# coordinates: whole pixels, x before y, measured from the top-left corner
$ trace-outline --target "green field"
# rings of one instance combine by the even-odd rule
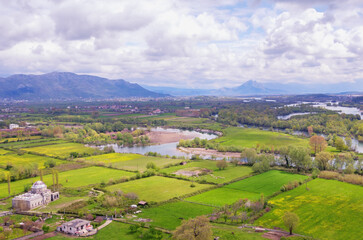
[[[192,183],[189,181],[180,180],[176,179],[157,176],[152,176],[154,177],[150,177],[128,182],[113,185],[106,187],[107,190],[112,191],[121,190],[126,193],[131,192],[136,193],[140,200],[152,201],[157,202],[168,200],[172,198],[182,196],[188,194],[211,187],[211,185],[205,184],[200,184],[194,183],[195,187],[190,186]]]
[[[17,149],[20,148],[25,148],[29,147],[42,146],[60,143],[66,143],[66,141],[60,139],[50,138],[44,139],[40,138],[42,139],[29,140],[16,142],[5,143],[1,143],[0,146],[0,147],[13,148]]]
[[[148,208],[141,210],[144,211],[137,216],[143,218],[148,218],[152,220],[151,225],[160,227],[171,230],[174,229],[182,223],[182,219],[188,219],[193,218],[197,216],[211,214],[214,208],[209,206],[185,202],[174,202],[159,206],[155,208]]]
[[[230,163],[227,168],[223,170],[219,170],[216,166],[216,161],[210,160],[194,160],[189,162],[185,165],[181,165],[163,169],[160,171],[167,173],[172,174],[181,169],[188,171],[192,171],[206,168],[214,171],[210,174],[204,175],[196,177],[186,177],[184,178],[199,180],[204,180],[208,182],[218,183],[225,183],[248,175],[252,173],[252,168],[245,166],[234,166]],[[181,176],[183,175],[178,175]]]
[[[4,155],[10,153],[12,152],[1,148],[0,149],[0,155]]]
[[[296,213],[300,219],[300,224],[296,230],[297,234],[298,233],[321,239],[361,239],[363,235],[362,221],[363,213],[363,187],[333,180],[316,179],[308,183],[308,191],[305,186],[301,186],[295,189],[277,196],[269,201],[274,205],[273,210],[266,214],[255,222],[256,225],[261,225],[267,227],[271,227],[276,226],[284,228],[282,218],[285,211],[290,211]]]
[[[59,183],[64,187],[77,187],[100,183],[103,182],[107,182],[111,179],[115,180],[120,178],[134,176],[135,174],[129,172],[101,167],[89,167],[59,173]],[[24,186],[31,184],[40,179],[38,177],[37,177],[11,182],[11,194],[18,194],[24,191]],[[7,183],[0,183],[0,198],[8,197],[8,187]],[[51,174],[43,176],[43,181],[48,185],[52,185],[52,175]]]
[[[104,228],[99,231],[96,235],[90,237],[84,238],[85,237],[79,238],[77,238],[73,236],[67,237],[64,235],[58,234],[58,235],[54,237],[48,238],[50,240],[61,240],[80,239],[88,239],[103,240],[107,239],[108,240],[120,240],[118,239],[127,240],[135,240],[140,239],[139,234],[137,233],[130,233],[129,230],[130,224],[127,224],[119,222],[113,221],[113,222]],[[163,238],[164,239],[168,239],[169,235],[165,234],[164,233]]]
[[[225,186],[221,188],[216,189],[185,199],[187,201],[202,203],[208,204],[216,206],[222,206],[226,204],[231,204],[241,199],[247,198],[251,200],[256,200],[260,198],[262,192],[266,198],[267,197],[280,190],[281,186],[291,181],[298,180],[296,181],[302,180],[307,178],[307,176],[287,173],[285,172],[274,170],[272,170],[265,173],[254,176]]]
[[[284,146],[292,144],[297,145],[304,146],[308,147],[309,145],[307,139],[303,139],[290,135],[282,133],[261,130],[254,128],[231,127],[223,130],[224,135],[223,136],[212,141],[219,143],[225,146],[239,146],[251,148],[256,146],[257,144],[267,146],[272,146],[277,147]]]
[[[212,227],[214,237],[219,237],[220,240],[266,240],[266,238],[263,238],[262,235],[264,233],[257,233],[253,231],[255,230],[245,229],[241,229],[235,226],[224,225],[220,224],[213,224],[213,229]]]
[[[69,157],[71,152],[76,152],[80,154],[89,153],[87,154],[92,154],[98,151],[100,150],[98,150],[93,148],[87,147],[82,144],[78,143],[60,143],[62,144],[57,144],[44,146],[34,147],[22,149],[29,152],[33,152],[48,155],[46,156],[61,157],[65,158]]]
[[[166,158],[154,157],[146,156],[138,154],[116,153],[112,153],[108,154],[96,155],[91,157],[81,158],[77,159],[77,160],[85,162],[92,164],[100,164],[106,166],[111,166],[114,168],[123,169],[133,171],[142,171],[146,170],[147,163],[152,162],[158,167],[161,168],[165,167],[167,165],[180,163],[183,160],[177,159]]]
[[[36,168],[44,168],[44,162],[53,158],[48,157],[40,156],[29,154],[17,155],[19,154],[11,153],[13,154],[0,155],[0,168],[5,168],[7,164],[10,164],[15,167],[30,167],[35,165],[39,166]],[[56,163],[58,165],[65,163],[67,163],[68,162],[56,159],[53,159]]]

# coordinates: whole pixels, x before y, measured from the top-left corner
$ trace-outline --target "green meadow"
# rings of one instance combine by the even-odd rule
[[[259,199],[262,192],[266,198],[267,197],[280,190],[281,186],[291,181],[297,181],[302,180],[307,178],[307,176],[295,174],[292,174],[276,170],[272,170],[265,173],[253,176],[245,179],[222,187],[223,188],[214,189],[210,191],[194,196],[184,199],[187,201],[209,204],[215,206],[222,206],[226,204],[231,204],[241,199],[248,198],[246,199],[255,200]]]
[[[154,157],[146,156],[138,154],[118,153],[111,153],[109,154],[105,154],[92,156],[84,158],[78,158],[77,161],[87,162],[88,163],[98,165],[111,166],[115,168],[133,171],[142,171],[146,170],[147,163],[153,162],[158,168],[162,168],[168,165],[180,163],[183,160],[177,159],[166,158]]]
[[[320,239],[361,239],[363,235],[362,221],[363,211],[363,203],[362,199],[363,193],[363,187],[333,180],[316,179],[308,183],[308,191],[304,185],[275,197],[269,201],[274,206],[273,209],[255,222],[256,225],[260,225],[268,227],[278,227],[285,228],[282,221],[283,214],[287,211],[296,213],[300,219],[300,223],[295,232],[305,235]]]
[[[62,143],[66,143],[66,141],[60,139],[50,138],[45,138],[47,139],[40,138],[42,139],[29,140],[23,141],[19,141],[6,143],[2,143],[1,142],[0,147],[12,148],[14,149],[31,147],[42,146],[55,144]]]
[[[213,224],[213,228],[212,229],[214,238],[215,237],[219,237],[220,240],[266,240],[266,238],[263,238],[262,235],[264,233],[257,233],[253,230],[244,228],[244,229],[237,228],[236,226],[232,226],[219,224]]]
[[[99,151],[99,150],[89,147],[84,146],[83,144],[77,143],[60,143],[62,144],[58,144],[27,148],[22,149],[29,152],[33,152],[46,155],[48,156],[65,158],[69,157],[71,152],[76,152],[80,154],[89,153],[87,154],[92,154]]]
[[[35,165],[39,166],[36,168],[44,168],[44,163],[49,160],[52,159],[57,163],[55,164],[59,165],[67,162],[61,160],[55,159],[48,157],[40,156],[29,154],[25,154],[19,155],[14,153],[10,153],[12,154],[0,155],[0,168],[4,168],[9,164],[15,167],[20,167],[18,168],[26,167],[30,167]]]
[[[138,214],[138,217],[144,218],[148,218],[152,220],[150,223],[151,225],[161,227],[167,229],[173,230],[180,225],[183,219],[188,220],[186,219],[194,218],[201,215],[207,215],[212,213],[214,209],[213,207],[197,204],[179,201],[179,202],[168,203],[154,208],[147,208],[142,210],[142,213]]]
[[[259,144],[261,146],[263,145],[268,146],[272,146],[277,147],[289,145],[291,144],[303,146],[309,146],[307,139],[302,139],[295,136],[277,132],[267,131],[261,130],[254,128],[230,127],[223,130],[224,135],[223,136],[212,141],[219,143],[226,146],[239,146],[251,148]]]
[[[204,180],[208,182],[218,183],[218,184],[222,183],[226,183],[239,178],[252,174],[252,170],[251,167],[243,166],[235,166],[229,163],[227,168],[223,170],[219,170],[216,166],[216,161],[210,160],[192,160],[185,165],[181,165],[167,168],[161,170],[161,172],[166,172],[164,173],[172,174],[178,171],[178,170],[193,171],[197,170],[206,169],[212,170],[212,173],[196,177],[184,177],[190,179],[200,180]],[[182,175],[178,175],[182,177]]]
[[[163,201],[188,194],[211,187],[211,185],[194,183],[195,187],[191,187],[192,182],[177,179],[157,176],[152,176],[154,177],[149,177],[127,182],[109,186],[105,188],[112,192],[118,190],[120,190],[126,193],[131,192],[136,193],[140,200],[152,201],[157,202]]]
[[[121,178],[134,176],[135,174],[129,172],[101,167],[97,167],[93,167],[83,168],[59,173],[59,183],[64,187],[76,187],[85,186],[93,184],[97,184],[103,182],[107,182],[111,179],[115,180]],[[33,178],[25,179],[16,181],[11,183],[11,194],[18,194],[24,191],[24,186],[31,184],[40,179],[38,176]],[[7,197],[8,195],[8,187],[7,183],[0,183],[0,198]],[[43,180],[47,186],[54,184],[53,183],[51,174],[43,176]]]
[[[132,225],[128,224],[114,221],[113,222],[104,228],[100,230],[99,230],[97,234],[93,236],[85,238],[84,237],[78,238],[77,238],[73,236],[67,237],[64,235],[58,234],[58,235],[54,237],[48,238],[50,240],[59,240],[80,239],[88,239],[103,240],[107,239],[108,240],[120,240],[118,239],[127,240],[135,240],[140,239],[139,234],[140,233],[130,233],[129,228]],[[169,234],[163,234],[163,239],[167,239],[169,238]]]

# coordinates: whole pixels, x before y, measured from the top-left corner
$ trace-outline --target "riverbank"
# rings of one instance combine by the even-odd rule
[[[199,155],[204,156],[213,156],[217,158],[240,158],[241,154],[242,153],[234,152],[218,152],[218,151],[213,149],[195,148],[191,148],[179,147],[178,149],[189,154]]]

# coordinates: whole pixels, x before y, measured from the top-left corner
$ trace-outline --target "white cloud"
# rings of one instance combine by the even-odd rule
[[[46,0],[30,1],[10,1],[0,0],[0,72],[2,76],[17,73],[42,73],[54,71],[70,71],[78,73],[87,73],[112,78],[122,78],[139,83],[196,87],[223,87],[237,85],[249,79],[264,81],[328,81],[332,82],[347,81],[362,77],[363,29],[363,8],[360,1],[348,0],[345,5],[339,0],[299,1],[288,0],[244,1],[233,0],[223,1],[140,0],[130,1],[71,0],[55,1]]]

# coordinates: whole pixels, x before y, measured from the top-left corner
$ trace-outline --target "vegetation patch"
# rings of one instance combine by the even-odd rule
[[[84,155],[91,155],[95,153],[95,152],[99,152],[99,150],[93,148],[87,147],[82,144],[76,143],[64,143],[60,144],[56,144],[52,145],[35,147],[23,149],[29,152],[33,152],[46,155],[49,156],[66,158],[70,157],[71,152],[72,153],[76,153]]]
[[[178,176],[183,177],[189,179],[194,179],[198,181],[203,181],[215,183],[226,183],[231,181],[242,177],[247,176],[252,173],[251,167],[243,166],[235,166],[232,164],[228,164],[227,168],[220,170],[216,165],[217,162],[212,160],[194,160],[189,162],[185,165],[181,165],[163,169],[160,171],[169,174],[174,174],[180,170],[186,170],[195,168],[208,169],[212,172],[202,175],[190,177],[180,175]]]
[[[59,184],[65,187],[76,187],[85,186],[93,184],[106,183],[110,180],[115,180],[123,178],[127,178],[135,175],[134,173],[118,170],[94,166],[94,167],[83,168],[59,173]],[[39,179],[39,177],[32,178],[11,182],[11,194],[18,194],[24,191],[24,187],[33,183]],[[0,199],[8,196],[8,183],[0,183]],[[52,175],[51,174],[43,176],[43,181],[49,186],[53,185]]]
[[[222,206],[226,204],[231,204],[235,202],[240,199],[258,200],[262,193],[266,197],[270,196],[276,192],[278,192],[283,185],[291,181],[297,181],[306,179],[307,177],[303,175],[293,174],[275,170],[272,170],[265,173],[253,176],[245,179],[225,186],[221,188],[216,189],[194,196],[184,199],[188,201],[209,204],[217,206]]]
[[[97,165],[112,166],[110,167],[121,169],[133,171],[143,171],[147,169],[147,164],[151,162],[155,164],[156,167],[162,168],[168,165],[176,164],[182,161],[178,159],[155,157],[146,156],[138,154],[116,153],[108,153],[110,154],[105,154],[92,156],[84,158],[79,158],[77,160]]]
[[[207,215],[212,213],[214,209],[213,207],[197,204],[185,202],[174,202],[159,206],[154,208],[150,208],[144,209],[142,213],[138,214],[138,217],[151,219],[150,225],[172,230],[181,224],[182,220],[186,220],[198,216],[203,215]]]
[[[157,202],[165,201],[170,199],[188,194],[211,187],[211,185],[206,184],[190,183],[192,182],[182,180],[178,180],[173,178],[169,178],[157,176],[152,176],[154,177],[150,177],[128,182],[112,185],[105,188],[110,191],[115,191],[120,190],[125,193],[130,193],[128,192],[136,193],[140,200],[152,201]],[[190,186],[193,184],[194,187]]]
[[[363,214],[363,201],[362,203],[363,190],[361,186],[354,185],[333,180],[316,179],[308,183],[308,191],[304,185],[275,197],[269,201],[274,206],[272,211],[266,214],[255,222],[255,224],[270,227],[276,226],[284,228],[282,217],[286,211],[297,213],[300,219],[300,223],[296,230],[297,233],[306,235],[321,239],[360,239],[363,233],[361,225],[361,221]]]
[[[249,148],[256,147],[257,145],[262,146],[270,146],[279,147],[294,144],[295,146],[299,145],[300,146],[308,147],[309,143],[307,139],[303,139],[290,135],[282,133],[261,130],[254,128],[231,127],[223,130],[224,135],[221,137],[212,141],[219,143],[223,146],[241,146]]]

